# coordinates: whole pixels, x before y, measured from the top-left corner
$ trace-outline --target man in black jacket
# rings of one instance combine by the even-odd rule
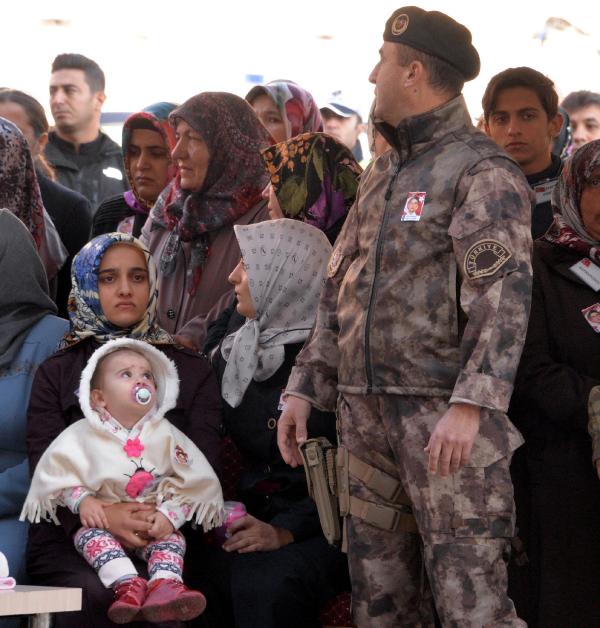
[[[61,184],[85,195],[94,209],[105,198],[126,191],[127,187],[120,147],[101,131],[99,126],[101,108],[105,100],[105,76],[97,63],[80,54],[60,54],[53,61],[50,82],[50,106],[55,122],[55,128],[49,135],[49,141],[46,147],[45,156],[55,170]]]
[[[561,158],[552,153],[553,142],[561,130],[563,118],[558,109],[558,97],[552,80],[530,67],[508,68],[493,77],[487,87],[482,100],[486,133],[519,164],[536,196],[536,204],[532,211],[532,236],[535,240],[544,234],[552,222],[551,196],[562,167]]]

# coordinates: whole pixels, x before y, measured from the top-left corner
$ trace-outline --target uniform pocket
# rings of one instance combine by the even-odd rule
[[[454,475],[454,513],[451,525],[454,535],[458,537],[509,538],[514,535],[514,509],[513,488],[509,471],[509,458],[502,457],[486,467],[469,466]]]

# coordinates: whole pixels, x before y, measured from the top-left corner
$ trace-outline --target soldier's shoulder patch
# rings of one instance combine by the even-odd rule
[[[333,251],[329,260],[327,270],[327,274],[329,278],[334,277],[338,270],[343,260],[344,256],[342,255],[341,246],[342,245],[338,244]]]
[[[491,239],[485,239],[477,242],[469,248],[465,255],[464,262],[464,272],[469,279],[476,279],[493,275],[512,257],[512,253],[501,242]]]

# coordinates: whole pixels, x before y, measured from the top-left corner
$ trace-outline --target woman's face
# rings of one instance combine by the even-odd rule
[[[600,167],[594,170],[589,178],[584,185],[581,196],[580,203],[580,211],[583,224],[588,234],[596,241],[600,241]]]
[[[47,133],[43,133],[40,137],[36,137],[33,127],[26,112],[22,106],[17,103],[11,102],[0,102],[0,116],[8,120],[17,126],[27,141],[31,153],[33,158],[40,154],[47,143],[48,137]]]
[[[139,128],[132,131],[127,149],[127,157],[130,175],[137,194],[144,200],[150,203],[154,203],[168,182],[168,171],[171,160],[168,148],[162,135],[157,131]]]
[[[251,295],[248,281],[248,277],[243,260],[242,258],[238,264],[229,276],[228,281],[234,286],[234,290],[238,301],[237,308],[238,313],[247,318],[256,318],[256,312]]]
[[[262,193],[262,198],[268,201],[267,207],[269,215],[272,220],[280,219],[285,217],[282,211],[280,206],[272,184],[270,182],[264,189]]]
[[[109,322],[118,327],[127,328],[135,326],[143,317],[149,301],[149,279],[146,261],[142,251],[132,245],[120,243],[112,246],[106,250],[101,262],[98,275],[98,284],[100,305],[105,316]]]
[[[266,94],[262,94],[255,98],[251,104],[257,116],[263,125],[269,132],[276,143],[282,142],[288,139],[285,121],[282,116],[277,106],[271,97]]]
[[[208,146],[198,132],[195,131],[188,123],[183,120],[178,120],[176,127],[175,135],[177,143],[172,153],[172,157],[179,168],[181,184],[182,189],[190,191],[199,191],[203,186],[207,173],[210,161]]]

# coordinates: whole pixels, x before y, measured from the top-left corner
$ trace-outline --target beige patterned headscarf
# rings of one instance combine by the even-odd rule
[[[247,320],[238,331],[226,337],[220,351],[227,362],[222,381],[222,396],[231,407],[238,407],[251,380],[265,381],[277,371],[285,360],[285,344],[304,343],[314,323],[326,267],[332,248],[327,238],[322,231],[306,223],[289,219],[281,219],[244,226],[238,225],[234,227],[248,275],[251,296],[257,314],[255,318]]]

